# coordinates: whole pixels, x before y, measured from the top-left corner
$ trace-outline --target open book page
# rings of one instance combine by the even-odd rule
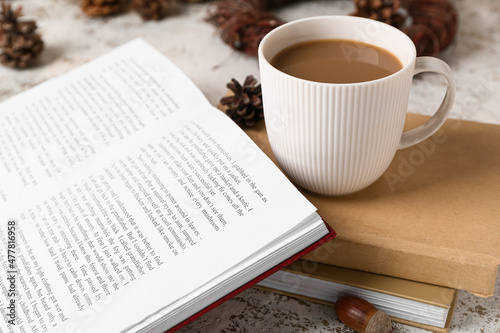
[[[13,98],[0,106],[0,149],[3,153],[0,175],[2,196],[0,200],[1,246],[7,248],[6,227],[10,220],[16,224],[16,325],[8,325],[6,317],[0,324],[1,332],[113,332],[127,329],[197,290],[202,290],[207,281],[216,281],[246,258],[261,258],[258,253],[311,216],[315,210],[232,121],[209,104],[198,89],[172,64],[142,40],[136,40],[76,70]],[[3,309],[9,301],[7,280],[1,279],[2,294],[0,302]],[[0,251],[3,270],[8,271],[6,253]]]
[[[51,181],[58,181],[73,170],[75,166],[101,151],[140,132],[146,133],[151,125],[167,119],[180,110],[186,112],[188,106],[196,110],[208,103],[198,88],[190,89],[193,85],[179,70],[143,41],[137,40],[131,44],[115,49],[98,60],[84,65],[66,74],[24,92],[2,103],[0,115],[0,176],[0,210],[8,202],[22,197],[26,191],[31,191]],[[150,52],[139,53],[141,49],[150,48]]]

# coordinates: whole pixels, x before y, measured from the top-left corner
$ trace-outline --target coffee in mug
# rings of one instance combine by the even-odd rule
[[[290,75],[307,80],[329,83],[351,83],[375,80],[392,74],[400,70],[403,66],[397,57],[389,51],[377,46],[353,40],[333,39],[323,39],[298,43],[286,48],[273,57],[270,63],[279,70]]]
[[[416,57],[416,49],[411,39],[401,31],[387,24],[369,19],[350,16],[320,16],[289,22],[271,31],[261,41],[258,52],[265,121],[271,147],[279,165],[294,183],[313,192],[330,195],[343,195],[363,189],[379,178],[389,166],[397,150],[417,144],[437,131],[445,121],[451,110],[455,94],[455,83],[449,66],[439,59],[430,57]],[[415,74],[428,71],[439,73],[446,79],[448,85],[446,94],[436,113],[424,124],[409,131],[403,132],[412,79]],[[398,64],[374,76],[364,67],[366,63],[379,66],[381,57]],[[325,63],[317,65],[318,57],[333,58],[325,49],[335,43],[341,49],[334,52],[341,57],[339,65]],[[298,64],[304,61],[297,72],[288,72],[286,63]],[[343,72],[341,78],[332,78],[337,72]],[[309,72],[319,72],[319,76],[309,76]]]

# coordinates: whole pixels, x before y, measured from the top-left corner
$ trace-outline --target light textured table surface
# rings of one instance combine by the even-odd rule
[[[242,82],[247,74],[259,75],[256,58],[235,52],[222,42],[212,25],[205,22],[206,4],[179,4],[175,14],[160,22],[142,22],[138,15],[132,12],[109,18],[99,19],[89,18],[80,12],[76,0],[26,0],[13,2],[24,5],[27,17],[36,17],[46,46],[45,50],[34,68],[19,71],[0,67],[0,101],[76,67],[135,37],[141,36],[157,48],[183,70],[200,88],[214,105],[226,91],[225,84],[233,77]],[[450,64],[455,73],[458,89],[452,117],[500,124],[500,0],[454,0],[460,16],[457,41],[441,57]],[[183,332],[353,332],[337,320],[333,308],[251,289],[241,294],[184,328]],[[489,333],[500,333],[500,280],[497,280],[495,296],[487,299],[478,298],[463,291],[459,292],[458,300],[451,328],[452,333],[478,332]],[[325,14],[349,14],[353,8],[351,0],[306,1],[280,10],[275,13],[286,20]],[[444,93],[444,83],[439,76],[429,76],[424,80],[417,80],[414,84],[411,99],[410,112],[431,114]],[[395,332],[421,333],[426,331],[395,323]]]

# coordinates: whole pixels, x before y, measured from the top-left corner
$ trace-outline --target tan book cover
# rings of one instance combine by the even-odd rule
[[[458,289],[463,289],[480,296],[493,296],[500,257],[500,126],[449,119],[440,131],[420,144],[397,152],[392,164],[383,176],[368,188],[350,195],[338,197],[329,197],[302,191],[317,208],[319,214],[338,231],[338,238],[305,257],[309,260]],[[259,147],[275,161],[269,144],[264,124],[260,123],[256,128],[245,130]],[[409,114],[406,121],[406,128],[413,128],[425,121],[428,117]]]
[[[438,332],[448,332],[451,322],[457,295],[457,291],[453,289],[429,284],[381,275],[329,265],[304,260],[300,260],[282,269],[282,271],[354,287],[372,291],[443,308],[449,310],[446,320],[445,328],[427,325],[421,323],[392,316],[393,321]],[[256,288],[262,289],[298,298],[333,306],[334,302],[327,301],[320,299],[302,295],[298,287],[296,292],[291,292],[260,286],[256,286]],[[297,282],[292,278],[287,279],[292,283]]]

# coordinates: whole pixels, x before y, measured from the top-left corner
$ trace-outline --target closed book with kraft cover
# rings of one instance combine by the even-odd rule
[[[392,163],[384,175],[369,187],[354,194],[337,197],[322,196],[302,189],[303,194],[318,207],[318,211],[326,221],[335,221],[335,229],[339,235],[336,241],[325,245],[308,255],[306,259],[332,265],[449,287],[455,289],[464,289],[476,295],[485,297],[493,295],[500,257],[500,126],[496,125],[449,119],[442,128],[430,138],[417,145],[397,152]],[[270,147],[264,124],[245,132],[275,161]],[[406,129],[413,128],[422,123],[429,117],[408,113],[406,121]]]

